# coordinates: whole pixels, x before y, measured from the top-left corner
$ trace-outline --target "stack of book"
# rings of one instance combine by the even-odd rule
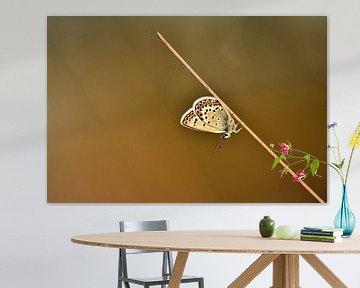
[[[312,241],[321,242],[336,243],[340,241],[342,241],[343,229],[339,228],[329,227],[304,227],[301,231],[300,235],[300,239],[303,241]]]

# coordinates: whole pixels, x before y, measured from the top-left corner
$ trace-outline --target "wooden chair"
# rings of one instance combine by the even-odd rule
[[[131,288],[130,284],[134,284],[142,286],[145,288],[149,288],[151,286],[160,286],[164,288],[168,285],[172,271],[173,265],[173,260],[171,252],[167,251],[166,252],[145,250],[125,249],[119,249],[118,282],[118,288],[122,288],[122,284],[124,283],[125,288]],[[129,277],[127,269],[127,254],[141,254],[143,253],[163,253],[162,268],[162,275],[158,277],[147,278]],[[120,232],[149,231],[168,231],[168,220],[161,220],[159,221],[120,221]],[[198,288],[204,288],[204,280],[202,277],[186,276],[182,277],[181,283],[198,283]]]

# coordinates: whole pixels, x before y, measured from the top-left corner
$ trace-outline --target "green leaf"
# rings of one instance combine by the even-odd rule
[[[338,164],[334,162],[330,163],[339,169],[341,169],[340,166],[339,164],[338,166]]]
[[[278,165],[282,158],[280,155],[279,157],[275,158],[273,164],[272,165],[272,169],[273,169]]]
[[[343,159],[339,166],[340,168],[341,170],[344,164],[345,159]]]
[[[270,146],[270,148],[274,148],[274,144],[272,143],[268,146]]]
[[[344,164],[345,159],[344,158],[340,164],[338,164],[334,162],[330,163],[339,169],[343,169],[342,168]]]
[[[311,158],[312,157],[308,154],[303,157],[306,159],[308,165],[309,163]]]
[[[319,160],[315,159],[316,160],[313,160],[310,166],[312,176],[315,176],[317,172],[319,165]]]

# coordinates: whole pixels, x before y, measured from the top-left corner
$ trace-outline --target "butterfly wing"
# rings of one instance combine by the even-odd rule
[[[188,128],[200,131],[215,133],[225,133],[225,130],[221,130],[208,125],[201,120],[194,112],[194,108],[191,108],[185,112],[181,118],[180,123],[187,128]]]
[[[216,98],[209,96],[205,96],[196,100],[193,105],[193,108],[196,115],[202,122],[209,126],[222,131],[228,131],[228,114],[224,108]]]

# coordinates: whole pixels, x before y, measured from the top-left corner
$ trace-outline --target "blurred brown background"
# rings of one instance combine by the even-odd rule
[[[221,152],[212,153],[220,135],[194,131],[180,126],[179,119],[196,98],[209,94],[181,65],[156,36],[157,31],[161,32],[186,60],[237,114],[268,144],[290,140],[295,147],[312,153],[323,160],[327,158],[327,17],[48,17],[48,202],[207,202],[211,203],[256,202],[260,203],[283,202],[316,202],[302,186],[293,182],[290,176],[281,177],[277,171],[271,171],[272,157],[244,130],[225,141]],[[323,178],[308,178],[307,181],[317,194],[327,200],[327,184],[326,169],[322,166],[319,173]]]

